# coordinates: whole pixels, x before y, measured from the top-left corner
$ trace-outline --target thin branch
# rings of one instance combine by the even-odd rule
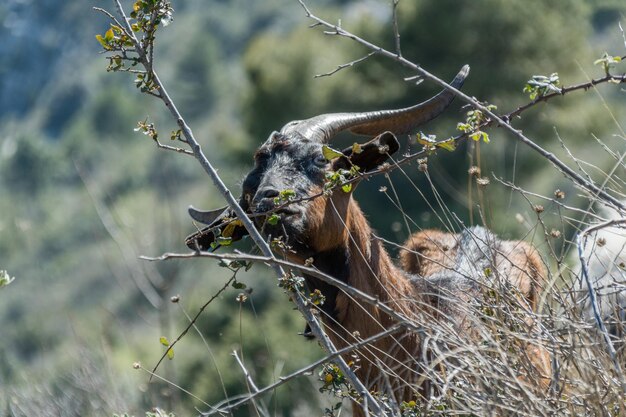
[[[271,257],[241,253],[218,254],[211,252],[202,252],[201,251],[188,253],[165,253],[158,257],[152,257],[142,256],[139,258],[149,261],[159,261],[171,259],[185,259],[202,257],[216,259],[236,260],[253,262],[279,266],[297,270],[319,279],[337,288],[350,296],[357,298],[379,309],[384,313],[395,319],[404,327],[410,330],[420,332],[423,330],[421,326],[414,325],[411,320],[388,306],[377,298],[359,290],[317,269],[298,264],[271,256]],[[306,311],[310,311],[308,307]]]
[[[206,402],[189,391],[169,380],[147,369],[140,365],[137,369],[142,370],[150,375],[150,379],[154,377],[178,389],[196,400],[205,405],[212,408],[212,406]]]
[[[125,35],[129,35],[126,31],[126,27],[119,22],[116,17],[106,10],[99,7],[93,7],[93,10],[102,13],[108,17],[110,19],[123,31]]]
[[[364,61],[374,55],[377,52],[371,52],[365,56],[345,64],[338,65],[335,69],[326,73],[320,74],[315,75],[314,78],[318,78],[330,76],[344,69],[349,67],[353,67],[355,65]]]
[[[397,10],[400,0],[393,0],[392,11],[393,28],[395,41],[396,53],[398,57],[401,57],[402,55],[401,49],[400,34],[399,30]]]
[[[137,257],[137,253],[135,245],[128,239],[124,235],[117,224],[110,210],[97,196],[96,187],[88,177],[77,161],[73,161],[77,173],[82,182],[89,197],[103,226],[117,247],[135,285],[147,301],[157,310],[161,307],[163,301],[161,297],[154,287],[163,283],[163,278],[159,275],[157,271],[152,271],[154,279],[158,282],[151,282],[150,278],[136,261]]]
[[[259,390],[256,385],[252,379],[251,375],[239,357],[236,350],[232,350],[234,351],[230,355],[234,356],[238,364],[242,370],[249,386],[253,389],[254,393],[258,393],[260,391]]]
[[[566,205],[558,201],[557,199],[541,195],[541,194],[534,193],[524,189],[516,185],[512,182],[507,181],[500,177],[496,177],[494,173],[493,178],[497,181],[509,188],[522,194],[527,195],[545,200],[555,204],[567,210],[573,211],[585,215],[587,215],[599,220],[603,220],[603,218],[588,211],[580,209],[576,207]]]
[[[170,344],[154,367],[151,373],[154,374],[160,365],[167,355],[168,351],[174,347],[188,332],[195,324],[198,319],[202,313],[221,293],[227,289],[234,280],[235,277],[233,275],[225,284],[225,285],[216,292],[199,310],[187,326],[171,344]],[[144,259],[144,257],[140,257],[140,259]]]
[[[531,102],[519,107],[501,118],[510,120],[515,117],[519,116],[523,112],[535,106],[540,103],[545,102],[557,96],[563,96],[569,93],[582,90],[586,91],[599,84],[607,83],[611,82],[616,83],[626,83],[626,74],[624,74],[619,76],[609,75],[586,82],[566,87],[561,87],[560,92],[556,92],[541,96]]]
[[[280,377],[279,380],[238,401],[231,404],[227,407],[218,410],[216,406],[212,407],[214,410],[210,412],[201,414],[204,416],[209,416],[218,413],[228,413],[246,403],[261,395],[271,391],[293,379],[311,372],[320,365],[333,360],[340,356],[358,349],[390,335],[402,329],[400,325],[395,326],[361,341],[349,345],[332,354],[326,356],[284,377]]]
[[[303,0],[297,0],[304,10],[307,17],[333,31],[324,32],[348,38],[414,71],[443,88],[452,92],[461,99],[475,108],[480,110],[491,119],[491,122],[503,128],[510,133],[519,141],[526,145],[549,161],[556,167],[584,189],[602,199],[608,204],[622,212],[626,212],[626,205],[591,182],[582,177],[559,159],[552,153],[544,149],[539,145],[528,138],[519,130],[514,128],[505,118],[499,116],[486,106],[424,69],[420,66],[406,59],[361,38],[356,35],[322,19],[311,13]],[[621,82],[626,82],[626,75],[616,78]]]
[[[272,251],[252,222],[238,203],[234,196],[221,179],[217,172],[205,155],[189,127],[173,102],[160,79],[154,70],[150,59],[141,42],[137,39],[123,10],[120,0],[113,0],[118,13],[123,19],[123,25],[136,49],[142,64],[152,75],[153,80],[161,99],[175,119],[194,155],[212,181],[215,186],[241,221],[252,239],[266,257],[274,258]],[[333,353],[337,350],[322,328],[318,320],[306,306],[305,301],[301,295],[294,291],[290,291],[290,296],[303,316],[323,348],[329,353]],[[383,410],[377,402],[343,359],[340,356],[337,360],[337,364],[347,378],[359,392],[365,391],[374,412],[383,416]],[[280,277],[286,275],[278,264],[274,268],[276,274]]]
[[[238,355],[236,350],[233,350],[232,355],[235,357],[236,361],[242,370],[246,379],[246,383],[248,387],[248,389],[252,388],[253,392],[249,393],[249,398],[254,394],[258,394],[259,390],[254,382],[250,373],[241,360]],[[259,411],[263,411],[262,414],[267,415],[267,413],[263,410],[259,406],[256,401],[256,398],[252,399],[252,403],[256,410],[259,415]]]
[[[195,323],[192,325],[194,329],[202,341],[206,348],[208,353],[212,360],[222,388],[224,396],[224,398],[229,398],[228,392],[227,392],[223,377],[219,367],[216,359],[210,346],[205,337],[201,331]],[[182,312],[190,323],[192,319],[179,301],[177,304]],[[225,402],[229,404],[229,400]],[[217,409],[220,406],[216,406]]]
[[[189,150],[183,148],[175,147],[169,145],[165,145],[156,139],[154,139],[155,144],[156,143],[157,147],[163,149],[176,152],[178,153],[182,153],[186,155],[195,156],[193,152]],[[159,96],[156,97],[160,98]]]

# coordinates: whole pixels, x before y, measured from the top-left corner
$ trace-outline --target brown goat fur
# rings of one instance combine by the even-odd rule
[[[329,194],[323,194],[324,172],[339,170],[342,160],[331,161],[324,167],[311,164],[310,171],[289,169],[290,160],[300,168],[302,147],[286,144],[267,156],[257,154],[257,165],[244,181],[241,205],[251,213],[262,213],[272,209],[279,190],[292,188],[301,200],[290,206],[289,211],[280,211],[280,223],[270,226],[262,216],[256,216],[257,227],[268,237],[282,239],[285,245],[283,255],[292,261],[302,264],[312,257],[314,267],[365,293],[370,294],[417,326],[425,328],[424,332],[404,330],[376,341],[358,350],[360,361],[357,375],[371,390],[392,393],[397,401],[407,401],[417,396],[428,397],[428,384],[423,372],[429,365],[429,355],[424,353],[424,339],[432,329],[450,336],[451,343],[457,346],[479,344],[485,332],[478,314],[472,314],[472,310],[483,298],[483,288],[494,284],[484,271],[492,269],[491,275],[508,284],[497,289],[510,292],[519,305],[514,309],[521,311],[527,334],[535,332],[538,326],[532,318],[538,302],[545,275],[544,267],[536,251],[528,244],[518,241],[502,241],[483,228],[472,228],[457,234],[428,230],[414,234],[407,241],[401,254],[401,267],[396,266],[380,241],[374,235],[366,218],[351,192],[335,189]],[[321,307],[321,315],[329,336],[338,349],[378,334],[395,325],[396,321],[373,306],[350,297],[329,284],[305,274],[309,290],[319,289],[327,299]],[[527,367],[519,370],[520,380],[546,388],[550,374],[550,363],[547,351],[538,344],[521,342],[515,348],[525,352]],[[187,240],[190,246],[207,247],[202,239],[213,237],[203,231]],[[379,164],[378,151],[375,147],[360,154],[361,161],[371,157],[374,165]],[[438,351],[448,350],[445,340]],[[355,415],[360,415],[359,407],[355,407]],[[318,155],[314,149],[308,152]]]
[[[444,327],[451,325],[468,341],[477,338],[476,317],[469,317],[464,306],[481,297],[481,289],[468,284],[466,279],[452,285],[446,279],[436,278],[461,267],[458,260],[463,251],[461,235],[429,230],[416,233],[407,240],[400,255],[402,269],[395,265],[379,240],[375,238],[369,225],[357,202],[348,194],[336,190],[331,197],[319,197],[310,202],[307,211],[309,218],[308,241],[314,254],[333,251],[334,259],[330,266],[347,264],[347,275],[342,279],[351,286],[375,297],[416,324],[438,322]],[[425,396],[422,387],[414,386],[421,376],[419,370],[423,346],[422,334],[406,331],[379,340],[366,349],[360,349],[361,366],[356,374],[373,390],[391,388],[398,400],[408,400],[417,394]],[[477,246],[492,248],[490,259],[481,259],[494,269],[493,274],[507,280],[520,302],[520,307],[528,311],[527,325],[531,332],[537,330],[537,324],[530,318],[537,306],[545,275],[545,268],[536,250],[526,243],[519,241],[502,241],[482,228],[476,228],[477,239],[490,240]],[[331,340],[340,348],[377,334],[394,325],[395,321],[375,308],[338,291],[333,302],[334,314],[323,316]],[[537,380],[527,382],[547,388],[551,371],[550,358],[546,349],[536,344],[522,343],[535,375],[543,375]],[[331,275],[335,272],[313,255],[313,265]],[[296,254],[286,255],[293,260],[303,262]],[[316,281],[309,279],[310,290],[315,289]],[[472,254],[484,258],[487,254]],[[465,238],[473,235],[471,229]]]
[[[459,241],[458,235],[435,230],[426,230],[412,234],[403,245],[403,249],[400,253],[400,261],[402,269],[410,273],[426,277],[445,269],[453,269],[456,256],[459,249],[458,245]],[[502,271],[508,281],[521,292],[533,311],[537,308],[542,284],[545,279],[546,272],[543,261],[536,250],[526,242],[520,241],[502,241],[497,241],[503,250],[500,254],[501,269],[506,267],[506,271]]]
[[[518,292],[512,295],[519,300],[518,306],[532,313],[537,311],[546,276],[546,268],[537,250],[528,243],[521,241],[502,241],[492,235],[493,241],[487,243],[494,248],[493,261],[495,268],[494,274],[499,278],[505,281]],[[458,234],[453,234],[435,230],[426,230],[412,234],[404,244],[400,254],[400,265],[406,272],[418,275],[428,279],[445,270],[454,270],[459,267],[455,262],[459,255],[459,251],[465,249],[460,246],[461,239]],[[550,353],[543,347],[537,344],[525,343],[524,348],[538,374],[543,376],[538,382],[543,388],[547,387],[550,381],[551,369]],[[536,331],[539,324],[528,314],[525,321],[531,330]]]
[[[502,334],[526,335],[537,332],[538,326],[534,318],[546,272],[537,253],[529,244],[517,241],[502,241],[482,227],[475,227],[453,234],[430,230],[417,233],[409,238],[401,255],[401,267],[396,266],[379,239],[375,237],[361,209],[353,197],[355,178],[380,166],[401,148],[395,134],[406,134],[443,112],[455,96],[451,91],[445,91],[423,103],[403,109],[355,113],[333,113],[288,123],[278,132],[273,132],[254,154],[254,166],[244,179],[239,204],[265,237],[280,244],[283,256],[296,263],[309,265],[377,299],[403,317],[411,326],[361,347],[356,352],[359,359],[356,373],[370,390],[392,395],[397,402],[426,397],[434,393],[429,381],[447,373],[446,365],[474,368],[490,360],[481,350],[485,345],[502,354],[495,363],[507,376],[513,371],[528,385],[546,387],[550,374],[550,364],[547,352],[541,345],[529,342],[527,337],[512,337],[513,343],[498,346]],[[319,290],[326,298],[319,310],[326,330],[338,349],[377,335],[399,323],[377,307],[341,292],[336,286],[304,273],[309,291]],[[210,225],[186,239],[187,245],[194,250],[213,250],[220,246],[218,237],[234,242],[246,235],[247,231],[229,208],[206,212],[190,209],[192,218]],[[328,149],[326,145],[337,133],[348,130],[373,137],[368,142],[347,148],[340,152]],[[512,329],[497,329],[491,316],[481,313],[485,310],[499,312],[498,301],[503,301],[513,319]],[[470,69],[466,66],[457,75],[451,84],[459,89]],[[479,358],[464,362],[455,352],[470,352]],[[506,357],[513,349],[515,354],[510,367]],[[361,407],[355,407],[355,415],[362,415]],[[344,181],[351,178],[350,187]]]

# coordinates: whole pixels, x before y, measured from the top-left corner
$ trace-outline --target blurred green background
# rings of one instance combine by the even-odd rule
[[[195,395],[197,399],[131,368],[135,360],[150,370],[163,352],[159,337],[175,338],[197,311],[231,276],[214,261],[200,260],[147,263],[137,257],[186,250],[182,241],[195,229],[185,212],[188,205],[210,208],[224,205],[194,159],[157,149],[148,137],[133,131],[138,121],[150,118],[166,141],[175,125],[159,101],[138,93],[129,74],[109,73],[94,36],[107,30],[107,21],[91,7],[114,8],[108,1],[4,0],[0,5],[0,264],[16,281],[0,290],[0,416],[105,416],[126,412],[139,415],[154,405],[188,416],[209,408],[197,398],[213,405],[227,396],[246,392],[245,381],[230,352],[241,349],[258,385],[264,385],[322,355],[316,344],[297,336],[304,326],[269,271],[259,266],[237,277],[254,291],[241,307],[234,299],[240,291],[230,287],[199,317],[198,332],[190,332],[176,348],[174,360],[163,364],[158,372]],[[157,36],[156,68],[205,151],[235,194],[249,166],[254,148],[285,123],[324,112],[370,110],[411,105],[437,92],[433,85],[403,82],[412,73],[390,61],[375,57],[330,77],[313,78],[368,53],[349,40],[325,36],[309,26],[296,0],[174,0],[175,20]],[[626,53],[618,22],[626,23],[623,0],[511,1],[408,0],[400,2],[399,19],[403,55],[444,79],[450,79],[464,63],[473,68],[463,91],[497,106],[504,113],[529,100],[521,91],[531,75],[558,72],[565,86],[603,75],[593,61],[605,51],[618,56]],[[602,86],[598,92],[578,93],[529,110],[515,125],[555,154],[567,158],[558,137],[581,159],[600,168],[588,171],[596,179],[615,162],[595,141],[599,138],[616,152],[624,153],[624,92],[614,86]],[[486,208],[485,222],[504,237],[525,237],[537,220],[527,201],[494,180],[491,173],[537,193],[551,195],[557,188],[566,191],[568,205],[583,205],[576,189],[544,160],[498,129],[490,130],[491,143],[480,145],[480,167],[491,180],[480,203]],[[375,43],[394,49],[390,1],[311,0],[309,5],[318,14]],[[467,168],[477,162],[476,149],[464,145],[452,153],[441,151],[430,159],[430,177],[448,207],[466,224],[481,223],[478,211],[469,209]],[[390,182],[381,176],[358,186],[357,198],[380,235],[399,243],[407,237],[401,214],[378,188]],[[300,378],[265,397],[274,415],[317,415],[334,401],[317,394],[315,378]],[[406,177],[396,172],[390,176],[406,212],[420,227],[444,227]],[[443,117],[423,129],[443,139],[465,118],[458,101]],[[557,254],[563,253],[575,228],[560,216],[545,216],[546,227],[564,231],[560,240],[552,242]],[[432,186],[413,164],[404,169],[433,204]],[[402,137],[405,149],[418,150]],[[178,305],[168,300],[180,293]],[[615,174],[624,179],[623,165]],[[548,205],[546,215],[558,210]]]

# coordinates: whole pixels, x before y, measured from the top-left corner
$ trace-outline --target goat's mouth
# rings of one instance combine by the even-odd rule
[[[294,204],[291,204],[284,207],[275,207],[272,205],[260,205],[253,207],[251,213],[255,221],[258,225],[266,223],[268,220],[274,224],[277,220],[299,215],[302,215],[303,211],[302,209]]]
[[[267,234],[276,237],[285,235],[284,237],[294,233],[298,234],[303,227],[304,211],[294,205],[290,205],[276,210],[272,210],[265,212],[258,212],[254,221],[264,234]]]
[[[278,215],[279,215],[284,218],[296,215],[301,215],[302,211],[294,207],[285,207],[273,212]]]
[[[267,227],[268,225],[273,226],[279,225],[282,223],[289,223],[297,220],[302,217],[302,211],[295,207],[285,207],[277,210],[268,212],[262,219],[262,223]]]

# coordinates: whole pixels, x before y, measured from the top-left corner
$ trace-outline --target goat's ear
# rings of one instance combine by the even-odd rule
[[[242,239],[248,233],[241,223],[235,216],[228,207],[215,210],[205,211],[198,210],[190,206],[188,210],[191,217],[195,220],[208,225],[208,226],[188,236],[185,240],[186,245],[191,249],[196,250],[214,250],[228,242],[229,244]],[[217,237],[227,238],[221,242]]]
[[[398,151],[400,147],[399,142],[393,133],[387,131],[383,133],[364,144],[360,145],[360,152],[355,152],[355,147],[350,147],[343,150],[344,157],[339,159],[338,164],[347,166],[338,166],[335,168],[349,168],[350,165],[355,165],[359,167],[362,172],[373,170],[386,161],[390,155]]]

